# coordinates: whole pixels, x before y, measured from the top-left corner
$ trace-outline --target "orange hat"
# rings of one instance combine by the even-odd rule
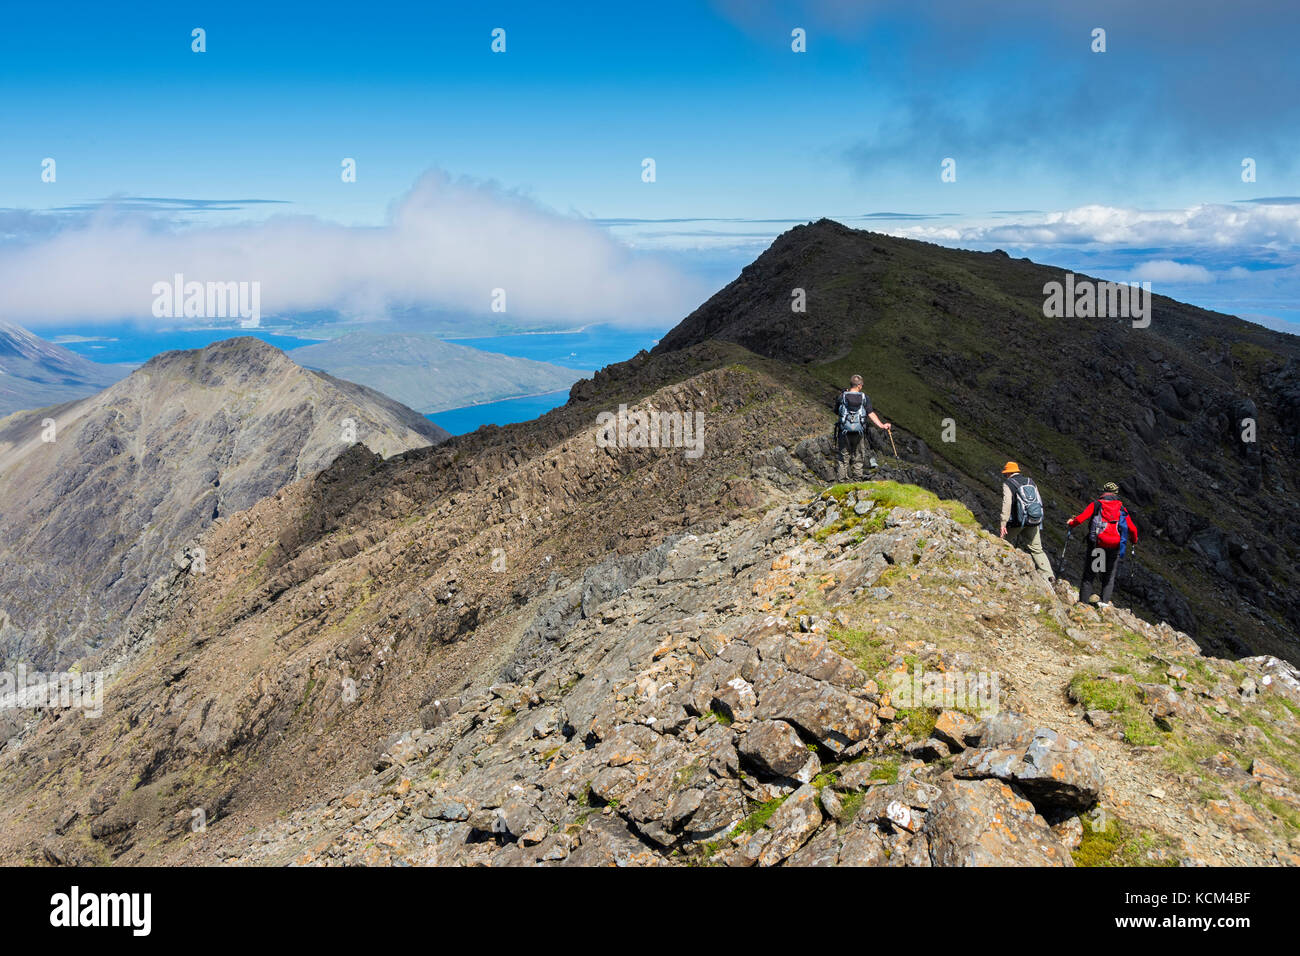
[[[1020,470],[1019,465],[1013,461],[1008,461],[1002,470],[1002,474],[1006,475],[1019,472]]]

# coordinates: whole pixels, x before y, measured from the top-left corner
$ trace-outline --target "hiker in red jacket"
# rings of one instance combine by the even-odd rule
[[[1085,554],[1085,564],[1080,586],[1079,603],[1089,602],[1094,597],[1093,582],[1099,574],[1102,584],[1099,606],[1106,607],[1110,606],[1120,558],[1124,555],[1130,540],[1136,543],[1139,531],[1118,495],[1118,486],[1112,481],[1103,486],[1103,493],[1082,512],[1068,521],[1070,527],[1088,522],[1089,532],[1089,550]]]

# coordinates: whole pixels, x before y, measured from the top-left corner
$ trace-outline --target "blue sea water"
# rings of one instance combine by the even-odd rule
[[[144,328],[131,324],[108,324],[37,329],[37,334],[95,362],[109,364],[142,364],[157,354],[172,350],[201,348],[218,341],[241,336],[253,336],[285,350],[315,343],[319,340],[269,332],[263,329],[171,329],[163,330]],[[57,341],[64,336],[84,337],[87,341]]]
[[[513,356],[548,362],[570,368],[594,370],[629,359],[643,349],[651,349],[665,330],[643,329],[622,329],[606,325],[597,325],[570,332],[517,334],[478,338],[447,338],[449,342]]]
[[[492,352],[549,362],[571,368],[593,370],[629,359],[640,351],[654,346],[662,332],[654,330],[626,330],[603,325],[589,327],[575,332],[521,334],[465,339],[447,339],[456,343]],[[438,412],[426,416],[454,435],[468,433],[485,424],[503,425],[530,420],[567,402],[568,390],[541,395],[510,399]]]
[[[541,395],[516,398],[437,412],[425,416],[454,435],[471,433],[484,424],[504,425],[531,420],[566,402],[570,393],[566,389]]]

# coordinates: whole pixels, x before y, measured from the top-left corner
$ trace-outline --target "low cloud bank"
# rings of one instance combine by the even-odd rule
[[[1038,218],[1006,223],[922,225],[891,230],[894,234],[937,242],[1002,242],[1018,245],[1102,244],[1116,246],[1197,246],[1206,248],[1300,246],[1300,205],[1284,203],[1270,204],[1262,203],[1247,205],[1203,204],[1185,209],[1167,210],[1146,210],[1098,205],[1088,205],[1050,213]]]
[[[709,294],[699,279],[657,256],[635,253],[589,220],[557,213],[494,184],[458,179],[433,170],[393,204],[387,224],[379,227],[348,227],[305,216],[278,215],[250,224],[179,229],[162,219],[107,207],[52,229],[47,219],[21,211],[8,212],[8,239],[0,248],[0,318],[35,327],[65,321],[153,320],[154,284],[182,273],[187,282],[258,282],[263,315],[331,309],[361,317],[382,317],[391,309],[425,308],[483,316],[506,310],[502,318],[542,322],[606,321],[631,325],[677,322]]]

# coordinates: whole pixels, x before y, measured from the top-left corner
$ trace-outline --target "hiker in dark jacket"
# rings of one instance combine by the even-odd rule
[[[1126,552],[1129,541],[1136,543],[1139,531],[1118,495],[1118,486],[1111,481],[1104,485],[1102,494],[1078,515],[1068,521],[1068,526],[1073,527],[1087,522],[1089,548],[1085,555],[1085,563],[1080,585],[1079,603],[1089,602],[1094,595],[1093,584],[1099,575],[1101,582],[1099,606],[1106,607],[1110,605],[1120,559]]]
[[[1008,524],[1012,527],[1010,541],[1015,547],[1023,543],[1038,570],[1047,580],[1049,584],[1054,582],[1055,576],[1041,543],[1041,526],[1043,518],[1043,506],[1035,483],[1028,476],[1021,474],[1019,465],[1015,462],[1008,461],[1001,472],[1004,479],[1000,523],[1000,536],[1006,539],[1008,535]]]
[[[887,431],[892,428],[891,424],[882,421],[874,410],[869,397],[862,392],[863,376],[855,374],[851,377],[849,388],[842,392],[835,405],[837,418],[836,431],[839,481],[860,480],[864,477],[864,461],[867,449],[866,424],[868,419],[878,427]],[[870,461],[870,467],[874,469],[877,465],[874,455]]]

